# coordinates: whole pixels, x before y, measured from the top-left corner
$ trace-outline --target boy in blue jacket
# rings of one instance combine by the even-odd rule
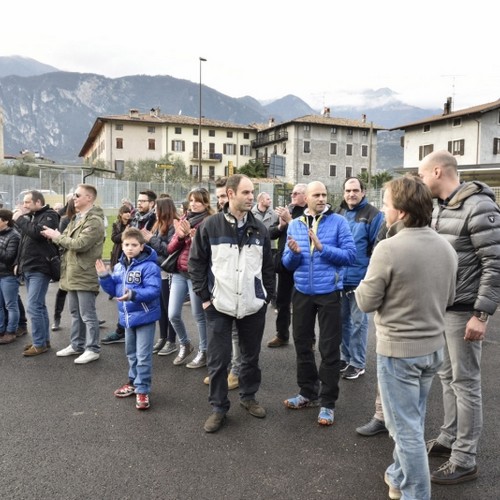
[[[136,394],[136,409],[145,410],[150,407],[150,393],[152,373],[152,357],[156,323],[160,318],[161,272],[157,262],[157,255],[154,249],[146,245],[144,237],[140,230],[129,226],[122,234],[122,245],[123,253],[119,261],[114,267],[112,275],[101,259],[96,261],[96,268],[101,286],[105,292],[118,301],[119,317],[119,323],[125,326],[125,347],[129,365],[128,382],[114,392],[114,396],[122,398]]]

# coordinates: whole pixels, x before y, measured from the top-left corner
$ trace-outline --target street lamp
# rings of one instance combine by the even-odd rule
[[[200,184],[202,181],[202,146],[201,135],[202,113],[202,63],[208,60],[199,56],[199,127],[198,131],[199,143],[198,154],[199,162],[198,175]]]

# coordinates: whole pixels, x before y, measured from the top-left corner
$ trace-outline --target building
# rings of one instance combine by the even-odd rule
[[[334,186],[347,177],[356,176],[362,172],[374,173],[376,161],[377,131],[385,129],[367,122],[364,114],[360,120],[330,117],[329,109],[325,108],[322,115],[309,115],[281,123],[276,123],[271,119],[268,126],[259,130],[256,138],[252,143],[252,148],[256,151],[256,155],[268,168],[268,177],[280,177],[290,184],[307,183],[317,179],[328,186]]]
[[[456,111],[452,109],[452,99],[448,98],[444,106],[443,113],[411,123],[393,128],[392,130],[403,130],[402,145],[404,149],[404,163],[402,168],[397,171],[401,173],[416,170],[423,157],[434,151],[444,149],[455,155],[458,163],[461,178],[465,180],[475,179],[484,181],[491,185],[500,186],[500,100]]]
[[[252,157],[251,141],[256,137],[256,128],[247,126],[204,118],[197,118],[179,115],[162,115],[156,107],[145,114],[132,108],[127,115],[106,116],[97,118],[79,154],[89,166],[104,162],[104,167],[120,173],[124,172],[125,162],[130,161],[178,157],[182,159],[192,177],[202,179],[213,179],[231,173],[231,167],[237,168],[247,163]],[[201,165],[201,176],[199,171]]]

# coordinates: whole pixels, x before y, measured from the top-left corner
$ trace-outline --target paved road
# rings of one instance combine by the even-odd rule
[[[174,366],[171,357],[154,357],[152,408],[146,412],[136,411],[133,398],[119,400],[113,396],[113,390],[126,381],[127,365],[122,344],[103,346],[100,360],[88,365],[76,366],[71,358],[56,358],[55,351],[68,345],[69,315],[65,309],[62,323],[64,328],[52,336],[52,352],[33,358],[23,358],[21,354],[25,339],[0,347],[0,370],[3,387],[0,409],[0,499],[260,499],[387,499],[387,489],[383,481],[383,472],[391,460],[392,442],[385,434],[366,439],[355,434],[355,427],[366,422],[373,414],[376,379],[373,330],[370,334],[369,356],[366,375],[355,381],[342,381],[334,427],[321,429],[316,423],[317,409],[285,410],[281,400],[296,393],[294,351],[292,346],[273,350],[264,345],[273,336],[274,310],[269,310],[261,360],[263,380],[258,399],[269,410],[266,420],[255,419],[238,406],[238,392],[231,391],[232,406],[225,427],[216,434],[205,434],[202,426],[210,411],[207,401],[207,389],[202,382],[206,369],[193,370]],[[499,499],[500,495],[497,454],[499,431],[496,423],[499,405],[500,316],[491,322],[483,357],[483,382],[485,421],[478,464],[481,475],[477,481],[451,487],[433,486],[433,499]],[[439,383],[435,383],[431,392],[427,422],[428,438],[436,436],[442,417]],[[99,316],[107,321],[102,335],[115,326],[117,304],[100,293],[98,300]],[[48,299],[51,312],[57,285],[51,284]],[[191,332],[195,331],[189,308],[185,306],[184,312]]]

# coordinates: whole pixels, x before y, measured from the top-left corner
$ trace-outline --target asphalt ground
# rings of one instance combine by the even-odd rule
[[[239,406],[237,390],[229,392],[232,404],[225,426],[215,434],[204,433],[203,424],[210,413],[206,387],[202,382],[207,369],[189,369],[172,365],[173,356],[155,356],[150,410],[141,412],[135,409],[134,398],[117,399],[112,392],[128,380],[124,344],[103,345],[100,360],[86,365],[74,365],[74,358],[57,358],[55,352],[69,344],[69,315],[67,307],[63,313],[62,330],[52,334],[52,350],[34,358],[23,358],[22,351],[29,338],[24,337],[9,345],[0,346],[0,372],[3,385],[0,413],[0,499],[301,499],[384,499],[388,497],[382,474],[392,458],[393,443],[386,433],[369,438],[358,436],[354,428],[367,422],[373,416],[376,381],[373,327],[370,328],[367,370],[365,375],[354,381],[342,380],[333,427],[323,428],[316,423],[318,409],[288,410],[282,405],[284,399],[297,393],[293,345],[275,349],[265,347],[274,334],[275,310],[269,309],[261,356],[262,384],[257,397],[268,413],[266,419],[255,419]],[[478,458],[479,478],[475,481],[454,486],[433,486],[433,499],[500,499],[498,448],[500,442],[498,422],[499,399],[500,319],[493,317],[490,323],[483,353],[484,426]],[[425,437],[431,438],[437,435],[442,418],[440,383],[436,378],[430,394]],[[117,317],[116,304],[101,292],[98,297],[99,317],[107,321],[101,331],[102,336],[114,329]],[[189,306],[184,305],[184,316],[194,344],[197,337]],[[51,320],[57,284],[51,284],[47,299]],[[442,459],[432,459],[431,468],[439,466]]]

